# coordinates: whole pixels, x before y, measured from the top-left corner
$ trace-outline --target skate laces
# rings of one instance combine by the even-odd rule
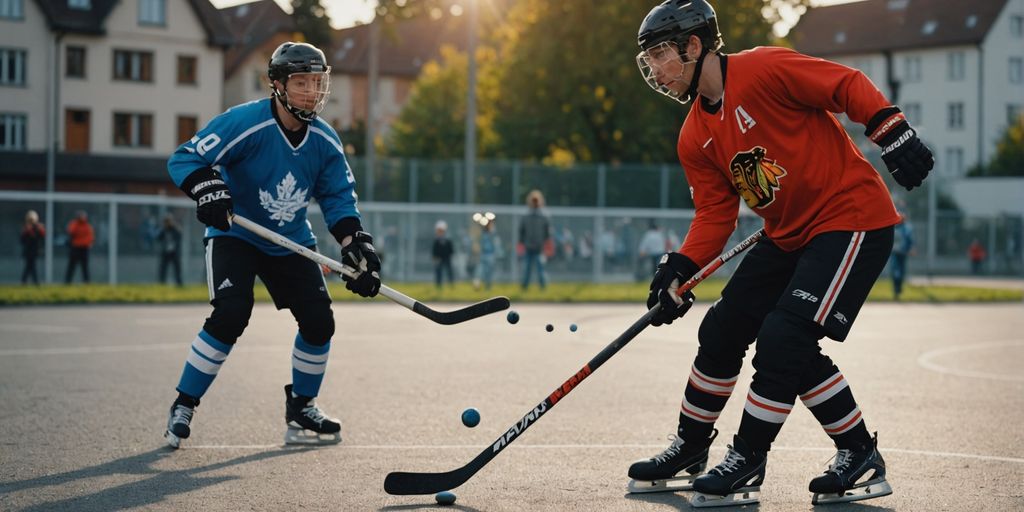
[[[834,459],[827,472],[839,473],[848,468],[852,459],[853,451],[849,449],[840,449],[830,460]]]
[[[675,435],[671,434],[666,438],[672,442],[672,444],[660,454],[655,456],[654,460],[659,464],[663,463],[669,459],[678,455],[684,443],[684,441]]]
[[[731,445],[727,445],[728,449],[725,460],[713,468],[710,472],[714,472],[721,476],[736,471],[741,463],[745,462],[745,458],[734,449]]]
[[[194,414],[194,409],[181,404],[178,404],[175,408],[172,414],[171,424],[183,423],[187,425],[189,424]]]
[[[305,407],[301,409],[302,415],[319,425],[328,417],[318,408],[313,400],[310,400]]]

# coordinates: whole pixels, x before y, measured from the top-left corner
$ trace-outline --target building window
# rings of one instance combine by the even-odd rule
[[[1010,17],[1010,31],[1012,36],[1016,38],[1020,38],[1024,37],[1024,16],[1018,15],[1014,15]]]
[[[0,18],[11,19],[23,19],[23,4],[24,0],[0,0]]]
[[[180,85],[195,85],[197,82],[197,57],[193,56],[187,56],[179,55],[177,59],[177,83]]]
[[[68,46],[66,49],[66,77],[73,78],[85,78],[86,60],[86,48],[78,46]]]
[[[0,85],[15,86],[25,86],[25,80],[26,50],[4,49],[0,48]]]
[[[1007,124],[1010,126],[1014,125],[1020,122],[1024,122],[1022,118],[1024,115],[1024,106],[1017,104],[1008,104],[1007,107]]]
[[[948,120],[947,127],[951,130],[962,130],[964,127],[964,106],[962,102],[948,103]]]
[[[903,80],[909,83],[920,82],[922,78],[921,73],[921,58],[916,56],[914,57],[904,57],[904,69]]]
[[[114,122],[113,145],[121,147],[152,147],[152,114],[126,113],[114,113]]]
[[[947,175],[954,176],[959,176],[963,174],[964,170],[964,152],[962,148],[958,147],[947,147],[945,154],[945,164]]]
[[[1010,84],[1018,84],[1024,82],[1024,60],[1020,57],[1011,57],[1009,60],[1008,71]]]
[[[957,51],[959,52],[951,52],[947,54],[947,78],[951,81],[960,81],[964,79],[965,75],[965,53]]]
[[[913,125],[918,126],[923,123],[922,116],[922,112],[920,103],[906,103],[903,107],[904,113],[909,123]]]
[[[89,10],[91,7],[91,0],[68,0],[68,7],[72,9],[83,10]]]
[[[177,134],[175,144],[181,144],[191,139],[195,135],[198,130],[198,119],[196,116],[184,115],[179,115],[177,118]]]
[[[152,70],[153,52],[138,52],[134,51],[114,50],[114,80],[120,80],[152,82]]]
[[[25,141],[26,124],[27,116],[23,114],[13,114],[5,113],[0,115],[0,149],[11,150],[24,150],[26,146]]]
[[[138,20],[140,25],[153,25],[166,26],[166,4],[165,0],[139,0],[138,5]]]

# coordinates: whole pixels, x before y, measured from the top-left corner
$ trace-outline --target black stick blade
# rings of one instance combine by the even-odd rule
[[[450,325],[460,323],[493,313],[508,309],[511,305],[510,300],[506,297],[501,296],[488,299],[457,310],[446,312],[437,311],[417,301],[413,306],[413,311],[437,323],[444,325]]]
[[[476,471],[467,466],[462,468],[444,473],[420,473],[398,472],[389,473],[385,478],[384,487],[387,493],[393,495],[426,495],[451,490],[465,483]]]

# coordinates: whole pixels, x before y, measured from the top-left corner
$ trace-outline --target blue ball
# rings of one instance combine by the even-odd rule
[[[468,427],[472,428],[478,425],[480,421],[480,414],[478,410],[474,408],[468,408],[463,411],[461,418],[464,425]]]
[[[578,326],[575,324],[571,324],[570,326],[570,330],[571,332],[575,332],[578,330]]]
[[[456,495],[449,491],[443,491],[436,494],[435,498],[438,504],[445,505],[450,505],[455,503],[456,499]]]
[[[519,315],[516,311],[512,310],[513,311],[509,311],[506,317],[508,322],[511,324],[516,324],[519,320]]]

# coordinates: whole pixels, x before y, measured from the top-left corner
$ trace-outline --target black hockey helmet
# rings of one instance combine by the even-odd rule
[[[324,108],[329,91],[330,66],[326,64],[325,53],[309,43],[285,42],[273,52],[268,65],[268,75],[275,96],[279,98],[293,115],[302,121],[311,122]],[[289,103],[287,89],[288,80],[295,75],[300,75],[307,79],[310,88],[309,93],[315,95],[312,103],[304,108]],[[285,86],[280,89],[274,84],[275,80]]]
[[[663,42],[673,42],[680,49],[685,48],[689,36],[697,35],[706,49],[713,51],[719,50],[723,44],[715,12],[711,5],[706,0],[667,0],[651,10],[642,22],[638,34],[638,44],[643,51]]]

